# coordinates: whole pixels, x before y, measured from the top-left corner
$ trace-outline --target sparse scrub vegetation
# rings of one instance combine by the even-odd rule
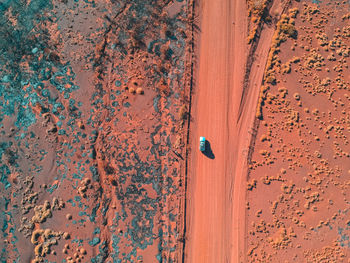
[[[348,12],[348,2],[323,1],[298,3],[294,1],[290,5],[299,8],[301,14],[296,17],[296,9],[287,10],[279,22],[271,45],[260,95],[257,115],[263,121],[254,120],[257,130],[247,180],[246,210],[248,215],[248,240],[250,246],[246,253],[247,262],[282,261],[286,258],[302,261],[319,262],[325,259],[335,262],[341,262],[350,257],[347,248],[349,242],[332,237],[333,230],[350,224],[347,217],[334,212],[346,208],[347,204],[334,201],[334,191],[341,192],[344,199],[348,200],[348,194],[345,190],[350,170],[342,165],[350,157],[347,119],[349,118],[349,84],[347,71],[349,63],[349,38],[347,33],[348,21],[343,18]],[[270,76],[276,77],[276,85],[269,83]],[[259,198],[265,196],[268,191],[267,201],[262,202]],[[300,247],[300,254],[290,248]],[[281,248],[288,253],[279,255]],[[253,188],[253,180],[257,180],[258,184]],[[348,230],[341,235],[349,235]]]
[[[272,41],[271,48],[269,53],[262,86],[259,98],[256,115],[257,118],[262,119],[262,107],[266,98],[266,94],[265,94],[268,89],[268,87],[264,85],[265,83],[275,85],[276,81],[275,73],[276,69],[280,70],[285,73],[289,73],[291,69],[287,66],[281,66],[277,55],[279,51],[279,46],[289,38],[297,39],[297,31],[294,25],[294,19],[298,13],[298,9],[294,8],[289,10],[289,14],[283,14],[278,22],[276,26],[276,30],[273,36]]]
[[[257,31],[259,27],[265,18],[267,18],[267,22],[271,22],[271,18],[272,17],[268,16],[268,12],[267,8],[269,3],[270,3],[270,0],[249,0],[248,3],[248,15],[250,18],[250,26],[249,24],[250,29],[249,34],[247,40],[249,44],[254,40],[257,34]]]

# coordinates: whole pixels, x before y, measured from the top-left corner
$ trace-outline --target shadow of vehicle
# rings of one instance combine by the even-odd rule
[[[210,143],[207,139],[205,142],[205,151],[203,153],[205,156],[211,159],[215,159],[215,156],[211,148]]]

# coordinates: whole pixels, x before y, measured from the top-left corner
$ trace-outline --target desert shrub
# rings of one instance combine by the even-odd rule
[[[110,175],[115,173],[115,169],[112,167],[108,165],[107,164],[104,168],[105,171],[107,175]]]
[[[165,79],[161,80],[159,84],[158,89],[163,95],[168,96],[170,95],[170,88],[167,84],[165,80],[163,80]]]
[[[186,120],[187,118],[188,112],[187,107],[186,105],[182,105],[179,111],[179,116],[180,120]]]
[[[144,94],[144,90],[140,87],[136,89],[136,93],[139,94]]]
[[[291,72],[291,64],[289,63],[285,63],[287,64],[283,64],[281,68],[281,72],[284,74],[287,74]]]
[[[259,14],[261,15],[263,13],[266,6],[266,1],[264,0],[253,0],[252,5],[252,12],[255,14]]]
[[[289,23],[287,24],[282,24],[280,28],[281,32],[285,33],[288,36],[295,39],[296,37],[297,39],[297,31],[294,25]]]
[[[272,21],[272,17],[270,15],[266,15],[268,16],[265,16],[264,21],[267,23],[271,23]]]
[[[274,75],[270,75],[268,76],[267,76],[265,81],[267,82],[265,83],[274,84],[272,85],[276,84],[276,79]]]

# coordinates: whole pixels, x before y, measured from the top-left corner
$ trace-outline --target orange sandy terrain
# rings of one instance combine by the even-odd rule
[[[191,18],[192,2],[164,0],[120,1],[87,0],[67,1],[26,1],[17,0],[0,2],[0,206],[0,239],[0,262],[174,262],[182,256],[184,209],[184,166],[188,97],[190,85],[191,54],[188,48],[191,44]]]
[[[285,1],[248,2],[250,22],[246,23],[246,6],[238,1],[199,1],[196,8],[199,18],[200,29],[196,35],[197,56],[191,128],[191,152],[189,159],[185,262],[324,262],[341,262],[347,259],[346,249],[348,244],[346,213],[348,208],[346,196],[348,167],[344,162],[349,155],[346,133],[348,129],[347,104],[348,75],[349,27],[349,6],[347,2],[293,3]],[[206,136],[210,150],[203,154],[197,150],[199,136]]]
[[[317,4],[303,1],[292,3],[278,22],[272,41],[259,101],[257,116],[261,121],[257,122],[254,133],[256,139],[249,167],[249,173],[247,185],[247,241],[246,262],[348,262],[349,254],[349,183],[349,119],[349,54],[350,48],[349,3],[341,1],[323,1]]]
[[[350,5],[347,1],[236,0],[68,0],[0,1],[0,240],[0,262],[147,262],[195,262],[350,262],[349,178],[350,87],[349,69],[350,51]],[[199,149],[199,136],[206,136],[206,150],[202,153]]]
[[[244,259],[245,241],[245,195],[248,151],[255,117],[255,110],[264,69],[261,65],[266,63],[270,42],[274,31],[272,27],[265,30],[261,33],[260,41],[251,46],[247,44],[246,33],[249,28],[245,18],[247,13],[245,4],[238,1],[233,4],[228,1],[223,2],[211,1],[203,1],[197,8],[200,18],[200,31],[197,36],[198,49],[198,57],[193,111],[192,136],[190,162],[188,208],[187,215],[188,235],[187,246],[185,252],[185,261],[194,262],[239,262]],[[209,140],[210,154],[202,154],[197,151],[199,136],[205,136]],[[271,6],[276,13],[281,12],[282,4],[278,2]],[[254,52],[256,57],[255,62],[248,59]],[[249,75],[250,70],[255,73]]]
[[[237,2],[231,6],[229,1],[203,1],[197,6],[201,19],[198,47],[198,70],[195,74],[196,83],[194,95],[193,114],[195,118],[193,122],[190,161],[188,178],[189,182],[189,188],[187,220],[188,230],[187,250],[185,252],[185,262],[226,262],[231,257],[228,253],[232,242],[230,237],[233,181],[232,172],[232,163],[228,164],[227,160],[232,160],[231,149],[235,141],[229,138],[234,131],[236,115],[239,101],[237,101],[240,91],[239,84],[243,77],[243,68],[244,64],[240,65],[240,61],[243,61],[245,53],[245,39],[237,36],[245,31],[238,31],[245,27],[240,25],[244,20],[237,19],[236,15],[243,11],[244,16],[244,3]],[[209,143],[207,146],[210,152],[206,154],[198,153],[198,136],[205,136]],[[236,80],[233,76],[240,76]]]

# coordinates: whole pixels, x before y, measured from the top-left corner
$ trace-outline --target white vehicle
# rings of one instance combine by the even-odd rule
[[[205,145],[206,141],[205,137],[202,137],[201,135],[199,142],[200,140],[199,149],[200,151],[204,152],[205,150]]]

